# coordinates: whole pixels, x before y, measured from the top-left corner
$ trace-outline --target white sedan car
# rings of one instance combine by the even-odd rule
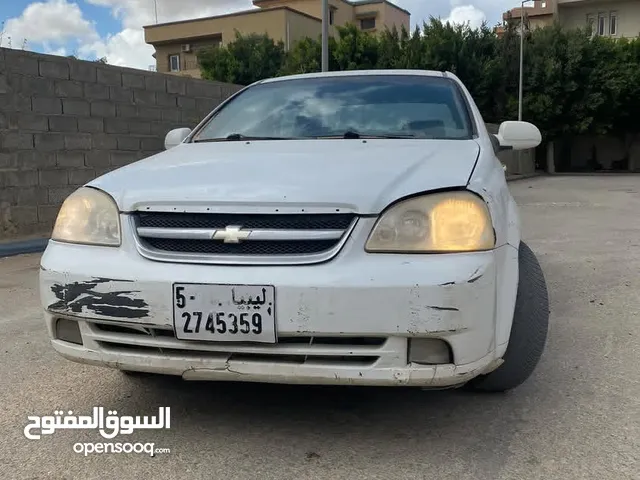
[[[468,386],[482,391],[503,391],[518,386],[531,375],[544,349],[548,325],[548,299],[543,273],[532,251],[521,241],[518,212],[496,153],[503,149],[535,148],[542,140],[538,128],[526,122],[504,122],[495,136],[488,133],[476,104],[461,81],[449,72],[409,71],[354,71],[293,76],[266,80],[247,87],[214,110],[193,130],[175,129],[166,136],[167,151],[106,174],[76,191],[64,202],[40,267],[41,299],[53,349],[70,360],[135,372],[176,375],[188,380],[395,386],[438,388]]]

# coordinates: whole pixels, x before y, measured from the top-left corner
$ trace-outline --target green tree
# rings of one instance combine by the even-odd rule
[[[392,30],[387,30],[383,31],[378,38],[378,57],[377,68],[384,69],[395,69],[400,67],[403,48],[401,43],[400,31],[394,26]],[[403,25],[402,30],[406,36],[406,30]]]
[[[285,55],[283,42],[277,42],[265,35],[251,34],[245,36],[236,31],[236,40],[225,46],[202,50],[197,54],[203,79],[247,85],[262,79],[276,76],[283,66]]]
[[[296,43],[288,53],[280,72],[281,75],[285,75],[317,72],[321,70],[322,47],[320,41],[307,37]]]
[[[321,38],[314,39],[307,37],[295,43],[291,49],[287,54],[282,68],[280,72],[281,75],[288,75],[306,73],[321,72],[322,50]],[[336,41],[332,36],[329,40],[329,53],[330,51],[329,64],[330,70],[334,71],[339,69],[334,54],[336,50]]]
[[[335,59],[335,63],[340,70],[373,69],[377,67],[378,57],[378,38],[370,33],[364,32],[352,24],[341,27],[337,27],[338,33],[338,38],[335,43],[332,53]]]
[[[591,36],[585,29],[569,30],[555,25],[525,32],[523,117],[539,126],[547,139],[583,134],[604,134],[640,131],[640,116],[635,113],[640,110],[640,40],[614,40]],[[330,39],[330,70],[380,69],[425,69],[452,72],[462,80],[474,98],[485,120],[494,123],[517,118],[518,106],[520,37],[513,23],[508,21],[503,35],[498,37],[486,24],[475,30],[466,25],[454,25],[432,18],[413,31],[392,29],[375,34],[363,32],[353,25],[337,28],[338,36]],[[199,55],[203,78],[246,85],[267,77],[321,71],[321,42],[319,38],[305,38],[296,43],[291,50],[285,53],[283,44],[274,42],[265,35],[236,36],[236,40],[225,47],[209,50]]]

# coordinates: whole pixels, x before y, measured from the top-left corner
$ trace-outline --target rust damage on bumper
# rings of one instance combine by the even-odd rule
[[[149,316],[148,304],[142,299],[131,297],[140,291],[133,290],[118,290],[99,292],[95,290],[98,285],[108,286],[117,283],[134,283],[130,281],[101,278],[93,278],[86,281],[65,284],[55,283],[50,288],[58,301],[49,305],[48,310],[55,312],[71,314],[79,314],[86,310],[100,316],[129,319],[141,319]]]

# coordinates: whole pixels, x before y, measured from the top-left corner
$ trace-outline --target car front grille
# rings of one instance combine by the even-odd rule
[[[153,212],[135,212],[132,217],[139,251],[145,257],[159,261],[197,263],[292,264],[316,263],[328,260],[336,255],[347,239],[357,220],[356,215],[350,213],[320,214],[240,214]]]
[[[173,330],[138,326],[134,327],[96,322],[87,322],[86,338],[96,342],[103,349],[110,352],[135,353],[159,356],[177,356],[196,359],[201,358],[224,359],[228,361],[285,364],[370,366],[374,364],[382,356],[390,355],[391,350],[387,345],[389,339],[385,337],[350,337],[342,336],[334,337],[305,335],[301,336],[280,336],[276,344],[262,344],[186,341],[178,340],[175,336]]]

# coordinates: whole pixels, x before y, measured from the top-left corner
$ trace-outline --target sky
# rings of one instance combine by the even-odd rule
[[[0,46],[29,50],[58,55],[72,55],[86,59],[106,58],[109,64],[145,69],[154,64],[153,47],[145,44],[142,26],[155,23],[155,13],[154,0],[0,0]],[[431,16],[455,23],[468,23],[473,27],[478,27],[485,19],[491,27],[499,22],[502,13],[520,2],[516,0],[393,0],[396,4],[412,12],[412,25],[421,24]],[[159,23],[227,13],[252,8],[252,0],[156,0]]]

